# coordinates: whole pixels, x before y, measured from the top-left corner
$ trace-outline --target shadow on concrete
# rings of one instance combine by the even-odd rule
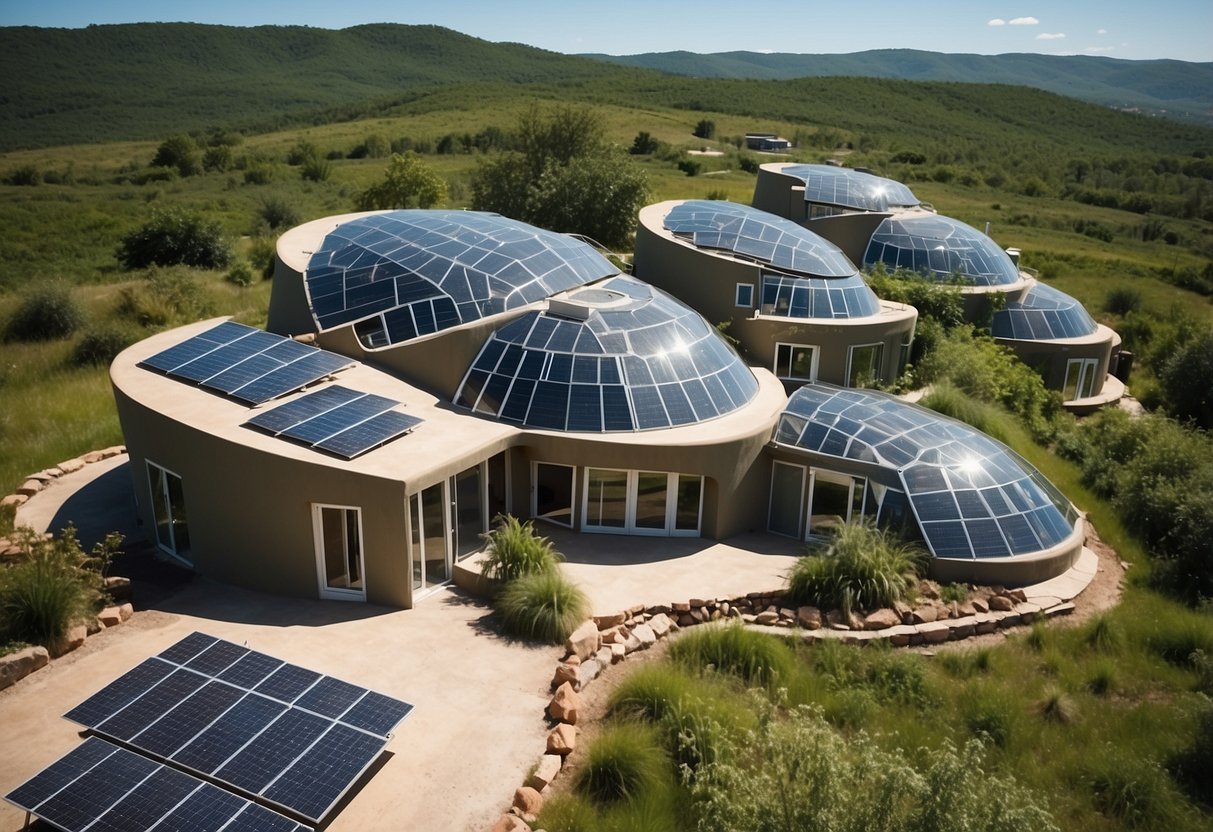
[[[399,611],[394,608],[367,603],[285,597],[240,588],[200,576],[194,575],[187,585],[149,605],[142,603],[136,587],[135,603],[136,609],[149,609],[210,620],[279,627],[295,626],[318,627],[387,615]]]
[[[144,540],[143,530],[139,526],[133,489],[128,463],[123,463],[87,482],[73,493],[59,506],[48,525],[48,530],[58,533],[69,523],[75,524],[81,545],[86,551],[114,531],[120,532],[132,547]]]
[[[567,563],[601,565],[639,565],[659,563],[692,556],[721,545],[759,556],[767,555],[776,556],[800,555],[804,552],[804,544],[798,541],[769,534],[747,533],[720,542],[697,537],[656,537],[585,533],[547,526],[538,526],[536,531],[550,538]]]

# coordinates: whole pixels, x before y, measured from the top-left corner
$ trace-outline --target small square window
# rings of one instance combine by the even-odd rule
[[[746,283],[738,283],[736,286],[735,301],[736,306],[740,307],[753,308],[754,285]]]

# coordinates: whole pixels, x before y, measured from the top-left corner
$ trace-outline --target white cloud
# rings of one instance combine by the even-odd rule
[[[1067,36],[1063,33],[1042,33],[1036,36],[1036,39],[1043,40],[1054,40],[1063,39]]]
[[[1116,47],[1110,46],[1088,46],[1082,51],[1087,54],[1096,54],[1114,51]]]
[[[1025,26],[1039,25],[1040,21],[1036,18],[1032,16],[1025,16],[1011,19],[1008,25],[1027,25]]]
[[[992,27],[997,27],[1006,25],[1006,21],[1000,18],[995,18],[988,21],[987,26]]]
[[[1107,34],[1107,30],[1104,28],[1100,28],[1096,30],[1096,34],[1099,35],[1103,35]]]

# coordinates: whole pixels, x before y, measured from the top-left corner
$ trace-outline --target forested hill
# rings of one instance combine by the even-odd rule
[[[874,77],[896,79],[1008,84],[1032,87],[1107,106],[1213,125],[1213,63],[1193,63],[1171,60],[1132,61],[1099,56],[1054,56],[1022,53],[997,55],[951,54],[901,49],[839,54],[758,53],[742,51],[706,54],[682,51],[616,56],[594,54],[585,56],[608,62],[695,77],[779,80],[808,77],[839,76]]]
[[[374,99],[401,98],[436,85],[491,81],[513,83],[584,81],[593,78],[636,76],[637,71],[517,44],[492,43],[439,27],[380,24],[333,30],[291,26],[233,27],[193,24],[152,23],[92,26],[80,30],[0,26],[0,150],[81,142],[156,137],[175,131],[250,124],[327,110]]]

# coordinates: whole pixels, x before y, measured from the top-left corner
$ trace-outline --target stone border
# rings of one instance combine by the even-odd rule
[[[7,508],[11,506],[14,511],[26,503],[29,499],[43,490],[53,481],[65,475],[77,472],[87,465],[127,453],[126,445],[116,445],[104,449],[92,451],[27,476],[21,486],[13,493],[0,498],[0,507]],[[0,556],[4,555],[5,545],[0,545]],[[0,540],[0,544],[8,543]]]

